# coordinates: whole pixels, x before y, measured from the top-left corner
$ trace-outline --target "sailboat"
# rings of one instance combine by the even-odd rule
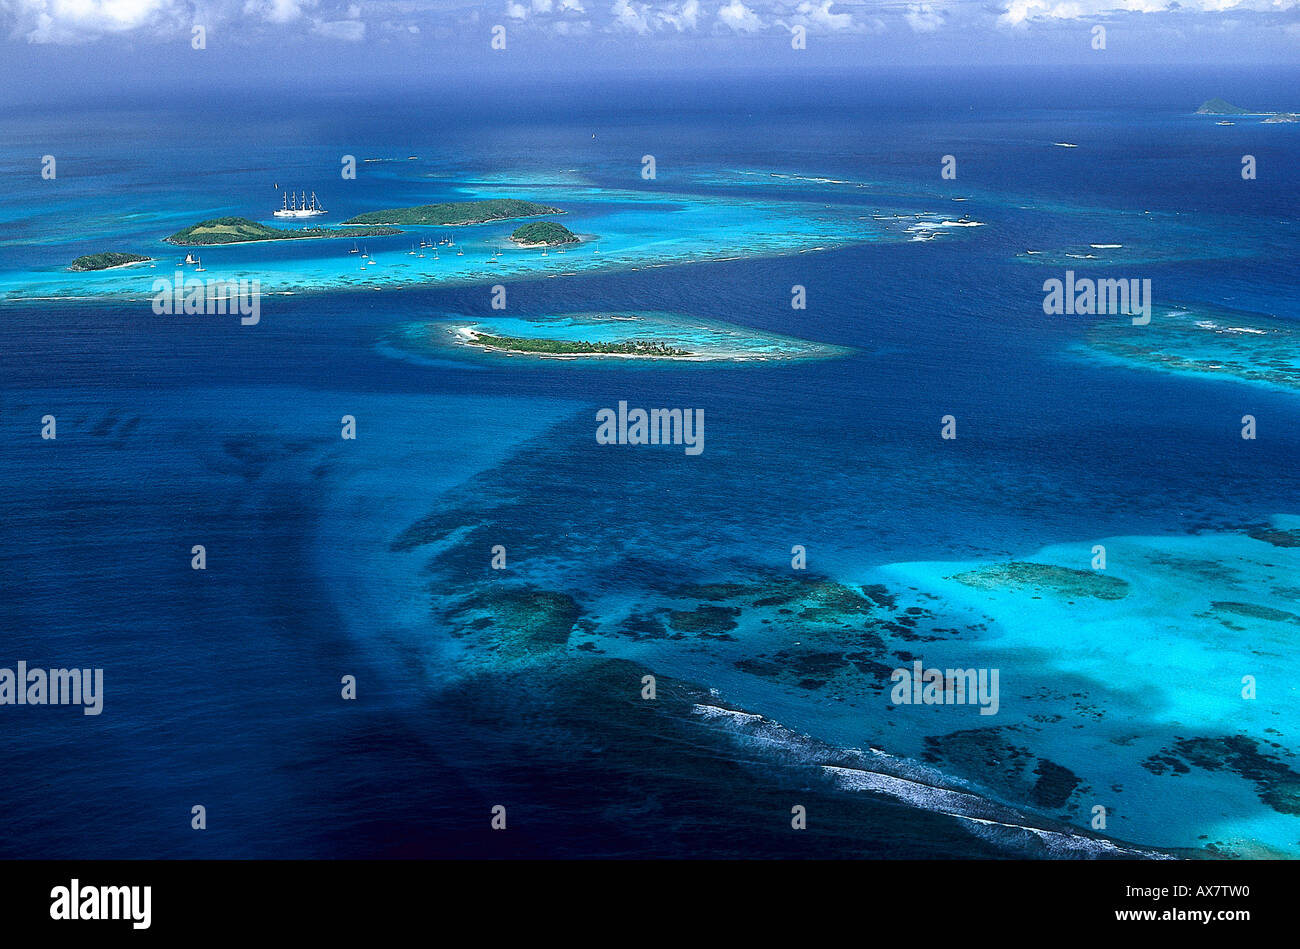
[[[197,257],[195,261],[196,265],[196,272],[204,272],[205,268],[202,266],[201,257]]]
[[[363,249],[363,251],[361,255],[363,259],[368,258],[369,256],[367,251]]]
[[[192,265],[196,263],[196,259],[192,253],[187,252],[187,254],[183,263],[185,264]]]
[[[328,213],[319,204],[314,190],[308,203],[306,192],[302,193],[300,201],[298,194],[286,192],[282,196],[282,208],[273,212],[273,216],[294,218],[311,217]]]
[[[352,254],[359,254],[359,249],[356,243],[354,241],[354,247],[347,253]]]

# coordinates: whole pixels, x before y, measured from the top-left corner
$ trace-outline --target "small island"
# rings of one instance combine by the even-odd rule
[[[573,364],[772,363],[837,357],[851,353],[851,349],[767,333],[682,313],[659,311],[602,311],[444,321],[408,323],[397,328],[384,344],[394,355],[443,359],[450,355],[496,360],[509,359],[521,362],[562,360]]]
[[[529,222],[517,228],[511,235],[511,240],[522,247],[554,246],[579,242],[579,238],[564,226],[552,221]]]
[[[462,331],[466,343],[500,351],[557,356],[614,355],[653,358],[678,358],[693,357],[694,353],[656,341],[636,339],[606,342],[572,341],[538,338],[526,338],[498,336],[467,329]]]
[[[432,226],[454,226],[478,224],[527,217],[567,213],[560,209],[518,199],[491,199],[479,201],[443,203],[390,209],[364,213],[344,221],[343,225],[379,224],[383,225]]]
[[[1254,111],[1234,105],[1221,98],[1213,98],[1206,101],[1196,110],[1196,114],[1223,116],[1263,116],[1263,124],[1270,124],[1294,123],[1300,121],[1300,117],[1296,113],[1286,112],[1266,112]]]
[[[165,238],[164,242],[186,246],[205,246],[281,240],[384,236],[402,233],[400,229],[392,227],[336,228],[313,227],[294,229],[275,228],[242,217],[224,217],[204,221],[181,230]]]
[[[97,271],[127,266],[137,263],[149,261],[153,259],[147,256],[121,252],[103,252],[94,254],[81,256],[73,260],[68,270],[80,272]]]
[[[1248,115],[1253,114],[1248,110],[1234,105],[1221,98],[1216,97],[1206,101],[1196,110],[1196,114],[1219,115]]]

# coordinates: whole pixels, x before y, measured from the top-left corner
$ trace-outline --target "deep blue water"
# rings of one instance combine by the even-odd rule
[[[656,190],[792,198],[788,187],[706,185],[712,171],[753,168],[885,183],[922,205],[946,201],[940,156],[957,155],[959,192],[986,227],[960,240],[866,245],[814,254],[512,283],[511,306],[527,313],[666,309],[856,348],[849,358],[776,367],[424,364],[389,358],[376,345],[396,325],[443,313],[491,315],[485,287],[310,295],[264,301],[262,324],[157,320],[132,303],[5,304],[0,318],[0,661],[105,667],[108,694],[98,719],[67,709],[3,708],[0,855],[48,857],[474,855],[980,855],[997,852],[945,817],[823,787],[793,764],[696,735],[671,709],[647,711],[634,701],[640,667],[576,651],[549,666],[456,672],[439,603],[480,579],[487,560],[388,557],[387,545],[418,517],[464,505],[465,526],[506,545],[526,581],[629,601],[748,564],[781,570],[794,542],[814,550],[823,569],[918,560],[1012,558],[1062,540],[1231,528],[1295,510],[1300,404],[1291,393],[1069,359],[1084,324],[1042,317],[1042,270],[1015,258],[1026,247],[1097,241],[1116,213],[1179,214],[1200,247],[1235,247],[1238,255],[1125,265],[1124,273],[1153,279],[1159,303],[1231,307],[1295,320],[1298,143],[1294,126],[1215,128],[1186,114],[1209,96],[1272,104],[1297,88],[1294,73],[1186,74],[975,76],[955,90],[915,74],[788,83],[539,88],[510,103],[502,93],[447,92],[444,102],[359,92],[298,103],[288,123],[261,97],[226,101],[218,122],[180,124],[175,105],[117,102],[93,111],[2,114],[6,172],[47,151],[67,156],[69,187],[45,205],[37,182],[1,199],[0,271],[40,266],[98,248],[102,240],[40,244],[49,215],[203,206],[231,214],[255,211],[269,176],[291,180],[343,153],[435,156],[449,174],[544,174],[577,168],[598,186],[632,187],[642,153],[661,156]],[[613,452],[592,441],[592,411],[623,399],[647,406],[704,406],[708,422],[705,454]],[[361,178],[339,213],[418,202],[429,182]],[[834,815],[794,842],[787,829],[791,793]],[[1271,435],[1242,452],[1238,419],[1247,412],[1266,419]],[[707,690],[705,658],[661,672]],[[512,830],[489,832],[488,808],[508,804]],[[937,439],[940,415],[961,420],[956,443]],[[338,440],[340,416],[359,417],[359,441]],[[1260,180],[1240,181],[1240,155],[1258,156]],[[343,674],[359,677],[359,701],[338,699]],[[808,311],[790,311],[792,284],[809,287]],[[59,418],[57,442],[37,437],[44,413]],[[190,831],[192,804],[207,806],[209,830]],[[189,569],[193,543],[207,545],[208,570]],[[575,158],[594,129],[600,146]],[[154,232],[121,220],[122,234]]]

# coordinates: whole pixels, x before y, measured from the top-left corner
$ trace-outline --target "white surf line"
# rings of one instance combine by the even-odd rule
[[[878,772],[827,765],[820,765],[823,770],[841,779],[841,786],[848,785],[850,790],[866,790],[885,794],[926,811],[979,824],[1029,832],[1045,840],[1077,850],[1104,851],[1141,857],[1150,856],[1172,859],[1169,855],[1151,853],[1121,847],[1107,838],[1093,837],[1064,830],[1053,830],[1028,824],[977,816],[957,810],[945,810],[944,807],[959,807],[962,800],[972,802],[980,810],[998,810],[998,805],[976,795],[942,788]],[[1015,819],[1027,820],[1026,816],[1012,810]]]
[[[1017,822],[1031,819],[1008,805],[988,799],[974,793],[946,788],[869,769],[817,764],[825,772],[835,778],[842,789],[853,791],[862,790],[885,794],[916,808],[988,827],[998,827],[1032,833],[1049,844],[1075,851],[1099,852],[1157,859],[1177,859],[1171,855],[1154,850],[1148,851],[1122,847],[1107,838],[1090,836],[1067,829],[1054,830]],[[752,725],[767,727],[785,733],[785,745],[792,751],[799,751],[797,739],[802,738],[824,746],[819,740],[800,735],[763,715],[694,702],[691,710],[707,719],[724,719],[742,727]],[[780,745],[784,742],[772,736],[741,730],[742,735],[771,744]],[[872,752],[905,765],[906,761],[872,748]],[[996,815],[1008,818],[1003,820],[975,814]]]

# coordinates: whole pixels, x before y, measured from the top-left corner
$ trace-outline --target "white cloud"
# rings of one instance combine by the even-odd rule
[[[14,21],[14,34],[34,43],[60,43],[69,44],[92,41],[106,35],[129,33],[145,27],[164,23],[174,30],[184,22],[194,23],[186,5],[176,0],[63,0],[0,0],[0,9]]]
[[[945,19],[943,15],[935,10],[931,3],[915,3],[908,5],[905,15],[905,20],[913,31],[920,33],[934,32],[944,25]],[[1037,2],[1037,0],[1029,0],[1029,2]],[[1015,0],[1016,3],[1022,0]]]
[[[643,35],[650,31],[650,26],[646,16],[649,8],[647,4],[633,4],[628,0],[616,0],[610,11],[613,17],[613,26]]]
[[[830,8],[834,5],[833,0],[824,0],[819,5],[805,0],[796,8],[799,15],[797,22],[821,31],[832,32],[849,31],[855,29],[856,24],[851,13],[833,13]]]
[[[677,31],[694,30],[697,26],[700,9],[699,0],[686,0],[678,8],[669,10],[660,14],[662,21],[666,24],[674,27]]]
[[[611,28],[628,31],[643,35],[670,29],[679,32],[697,28],[700,11],[700,0],[684,0],[680,3],[665,3],[657,5],[629,0],[616,0],[610,10],[612,17]]]
[[[316,0],[246,0],[243,9],[246,15],[258,17],[272,23],[280,24],[289,23],[302,18],[304,14],[304,9],[316,6]]]
[[[901,18],[912,31],[926,35],[944,28],[1030,28],[1035,24],[1097,21],[1122,15],[1151,15],[1165,27],[1220,31],[1255,23],[1270,24],[1279,37],[1295,37],[1300,29],[1289,13],[1300,8],[1300,0],[982,0],[960,4],[951,0],[724,0],[534,0],[427,0],[239,0],[0,0],[0,31],[32,43],[77,44],[123,35],[173,40],[187,36],[195,24],[256,40],[301,34],[305,23],[318,35],[357,42],[372,36],[421,31],[445,39],[483,15],[564,37],[590,33],[689,34],[702,30],[747,34],[803,26],[811,33],[846,35],[885,31],[882,17]]]
[[[334,21],[313,21],[313,32],[326,38],[352,42],[358,42],[364,39],[366,31],[366,26],[364,22],[359,20],[338,20]]]
[[[737,32],[751,33],[756,32],[762,28],[762,23],[758,15],[739,0],[731,0],[728,4],[720,8],[717,15],[720,22]]]
[[[1034,22],[1082,20],[1127,13],[1146,14],[1193,15],[1197,14],[1212,15],[1231,11],[1235,13],[1275,13],[1294,9],[1300,5],[1300,0],[1003,0],[1002,11],[996,22],[1002,27],[1022,27]],[[1228,25],[1225,21],[1219,20],[1219,26]]]

